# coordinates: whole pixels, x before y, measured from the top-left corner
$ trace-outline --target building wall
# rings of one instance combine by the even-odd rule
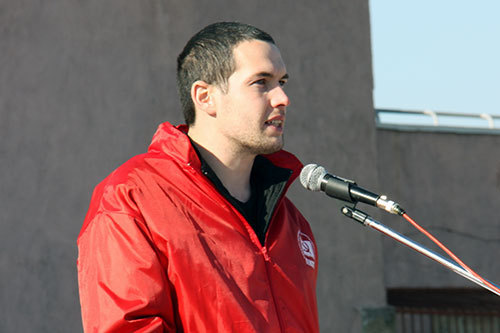
[[[464,134],[417,132],[402,132],[386,130],[378,130],[377,135],[378,172],[380,188],[401,203],[411,217],[428,230],[473,269],[484,277],[498,284],[500,273],[500,266],[497,262],[496,254],[500,252],[500,219],[497,213],[500,190],[500,136],[484,134]],[[385,285],[390,288],[401,287],[477,287],[475,284],[423,256],[403,247],[391,239],[384,239],[383,244]],[[387,225],[439,253],[445,255],[415,229],[401,219],[384,216]]]
[[[1,183],[0,284],[1,332],[77,332],[81,330],[76,268],[76,239],[87,209],[93,187],[116,167],[132,156],[145,151],[158,124],[163,121],[178,123],[181,119],[175,84],[175,58],[189,37],[205,25],[220,20],[237,20],[257,25],[274,36],[283,54],[291,79],[287,89],[292,101],[287,124],[286,148],[296,153],[305,163],[316,162],[341,175],[349,176],[368,186],[377,187],[376,133],[373,120],[371,60],[368,0],[346,0],[314,2],[230,1],[99,1],[54,0],[45,1],[0,1],[0,157]],[[312,224],[319,245],[320,265],[318,292],[321,328],[326,332],[357,332],[361,330],[360,309],[385,305],[382,244],[378,235],[361,231],[362,227],[346,221],[339,213],[340,204],[319,193],[309,193],[296,184],[289,194]]]

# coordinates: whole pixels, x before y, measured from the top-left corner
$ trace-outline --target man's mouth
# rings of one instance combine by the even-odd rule
[[[266,125],[270,125],[278,127],[282,127],[283,123],[283,120],[270,120],[265,122]]]

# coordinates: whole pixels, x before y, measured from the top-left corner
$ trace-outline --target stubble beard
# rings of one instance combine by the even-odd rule
[[[266,155],[274,153],[279,151],[283,148],[284,144],[284,135],[282,135],[281,140],[272,142],[265,142],[265,140],[259,140],[256,142],[241,142],[240,145],[243,151],[253,155]]]

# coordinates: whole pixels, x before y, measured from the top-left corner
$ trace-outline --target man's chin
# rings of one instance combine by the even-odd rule
[[[279,151],[283,148],[284,144],[284,140],[282,137],[281,140],[280,140],[268,145],[260,147],[259,152],[258,154],[263,155],[267,155],[275,153]]]
[[[284,139],[281,135],[280,137],[268,138],[264,141],[252,142],[248,142],[242,143],[241,147],[243,152],[249,153],[253,155],[266,155],[274,153],[281,150],[284,145]]]

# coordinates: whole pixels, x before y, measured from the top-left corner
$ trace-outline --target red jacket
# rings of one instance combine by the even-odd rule
[[[312,233],[308,223],[283,193],[300,172],[301,164],[294,156],[284,150],[266,157],[277,166],[294,171],[275,207],[263,247],[246,220],[214,187],[200,171],[200,161],[185,132],[186,126],[175,128],[165,122],[159,128],[147,153],[134,157],[115,171],[96,187],[78,241],[79,252],[78,272],[83,324],[86,332],[319,332],[316,301],[317,253]]]

